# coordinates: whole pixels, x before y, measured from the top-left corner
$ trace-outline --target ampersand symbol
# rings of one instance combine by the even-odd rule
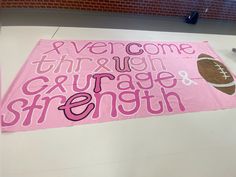
[[[182,78],[182,82],[183,84],[188,86],[193,85],[191,84],[197,85],[197,83],[189,78],[188,75],[189,74],[185,71],[179,71],[178,73]]]

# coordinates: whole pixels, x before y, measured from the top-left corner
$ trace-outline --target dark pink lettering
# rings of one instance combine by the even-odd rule
[[[45,121],[46,115],[47,112],[50,104],[52,100],[57,99],[55,98],[60,98],[61,100],[60,102],[61,104],[66,102],[66,97],[61,95],[57,95],[59,96],[54,96],[50,98],[51,97],[45,97],[41,99],[44,100],[45,103],[44,104],[42,112],[38,120],[38,123],[43,123]]]
[[[65,104],[58,107],[59,110],[63,110],[65,116],[68,120],[75,121],[79,121],[87,117],[90,113],[95,107],[95,104],[90,102],[92,98],[92,97],[89,93],[81,92],[82,93],[77,93],[73,95],[69,98],[68,99]],[[72,111],[72,107],[73,108],[79,107],[85,105],[88,104],[85,109],[81,113],[77,114]],[[79,101],[74,102],[75,98],[76,100],[78,98],[85,98]]]
[[[134,57],[130,59],[130,62],[132,66],[131,67],[133,70],[138,71],[143,71],[147,69],[147,63],[144,57],[140,58],[138,57]]]
[[[136,82],[139,87],[139,88],[144,89],[149,89],[153,88],[153,81],[151,72],[147,72],[149,73],[139,73],[135,75],[135,78],[140,81]],[[146,83],[142,85],[142,82],[144,82]]]
[[[66,59],[66,55],[63,55],[59,61],[60,61],[55,70],[54,69],[54,73],[56,73],[60,72],[61,67],[63,63],[67,62],[69,64],[68,67],[67,72],[70,72],[68,73],[72,72],[73,66],[73,60]]]
[[[92,76],[95,80],[94,92],[97,93],[98,93],[102,90],[101,85],[102,84],[101,79],[103,78],[107,78],[111,80],[114,80],[115,78],[115,76],[109,73],[98,73],[100,74],[95,74]]]
[[[117,84],[117,88],[120,90],[125,90],[130,89],[134,90],[135,88],[134,83],[133,85],[132,77],[130,75],[126,74],[121,74],[117,76],[117,81],[119,81],[121,82],[119,82]],[[122,77],[125,76],[129,79],[124,81],[120,81],[120,79]],[[121,86],[124,85],[123,87]]]
[[[52,46],[53,44],[53,49],[50,50],[46,52],[44,52],[44,54],[49,53],[53,51],[56,51],[59,55],[60,53],[59,48],[63,46],[64,44],[64,42],[62,41],[55,41],[57,42],[53,42]]]
[[[42,74],[47,72],[51,70],[54,66],[53,64],[48,64],[51,63],[52,63],[56,61],[57,60],[49,60],[45,59],[48,57],[46,55],[42,56],[41,60],[35,61],[31,63],[38,65],[36,67],[36,71],[38,74]],[[44,67],[46,64],[47,68],[44,68]]]
[[[155,81],[159,82],[161,86],[165,87],[166,88],[173,88],[177,83],[177,79],[175,79],[175,77],[172,73],[165,71],[161,71],[163,72],[159,72],[157,75],[157,79]]]
[[[21,108],[25,107],[28,103],[28,101],[27,100],[23,98],[19,98],[19,99],[14,100],[9,103],[7,107],[7,108],[9,111],[10,114],[11,112],[14,116],[14,120],[13,118],[10,122],[8,119],[9,119],[9,114],[5,115],[5,118],[4,115],[1,115],[1,125],[4,127],[9,126],[13,126],[19,121],[21,113],[20,115],[20,113],[19,109],[15,108],[14,109],[14,105],[19,105],[17,104],[21,103]]]
[[[164,54],[168,53],[165,51],[167,50],[172,53],[175,51],[179,54],[181,54],[181,53],[178,47],[174,44],[170,44],[162,43],[164,44],[159,44],[157,45],[161,46],[163,54]]]
[[[112,117],[116,117],[117,116],[116,103],[116,94],[114,92],[108,91],[107,92],[101,93],[95,93],[94,96],[95,94],[96,104],[96,108],[93,115],[93,118],[98,118],[100,115],[100,108],[101,100],[103,96],[107,95],[111,96],[111,104],[108,103],[104,103],[102,104],[103,106],[106,105],[110,105],[111,109],[111,115]],[[106,111],[108,111],[107,109]],[[105,106],[106,107],[108,106]]]
[[[163,105],[162,101],[158,101],[158,103],[156,104],[157,103],[152,103],[151,100],[151,98],[155,98],[154,97],[153,95],[149,95],[149,91],[144,91],[145,96],[142,97],[142,99],[146,99],[147,107],[148,112],[152,114],[159,114],[163,112]],[[152,104],[153,105],[159,105],[159,109],[155,110],[152,108]]]
[[[40,77],[36,77],[32,79],[31,79],[24,83],[23,87],[22,85],[22,90],[24,94],[29,95],[33,95],[37,94],[42,91],[48,87],[48,85],[42,85],[39,83],[41,79],[44,83],[45,83],[49,81],[49,79],[47,77],[43,76],[38,76]],[[32,91],[29,90],[30,84],[34,81],[38,84],[36,85],[41,87],[40,88],[36,90]],[[37,88],[36,86],[35,88]]]
[[[43,108],[43,106],[38,104],[37,103],[41,95],[39,94],[34,97],[31,105],[24,108],[23,107],[23,111],[28,111],[28,113],[23,123],[24,126],[26,126],[30,125],[32,119],[33,111],[34,113],[35,109],[39,109],[39,110]]]
[[[131,70],[129,64],[130,57],[126,56],[125,58],[124,56],[123,64],[123,68],[121,68],[121,61],[120,57],[116,56],[114,56],[113,59],[115,62],[115,69],[119,72],[130,72]]]
[[[78,81],[79,79],[79,75],[75,75],[73,76],[74,78],[73,85],[73,89],[75,92],[79,92],[87,90],[89,88],[92,76],[90,73],[89,75],[87,75],[86,83],[84,87],[83,88],[79,88],[78,85],[82,82],[80,81],[85,79],[80,79],[82,80]]]
[[[66,90],[63,86],[62,84],[67,80],[67,76],[65,75],[60,75],[55,78],[55,82],[56,84],[50,89],[45,93],[50,93],[56,89],[57,88],[59,88],[61,92],[66,92]]]
[[[195,51],[192,47],[191,45],[187,44],[180,44],[180,50],[187,54],[194,54],[195,52]]]
[[[94,54],[102,54],[107,52],[106,45],[107,47],[106,43],[102,42],[97,42],[93,44],[89,47],[87,48],[91,49],[89,51]],[[95,51],[96,48],[97,51]]]
[[[93,43],[91,42],[89,42],[84,45],[81,49],[78,49],[77,45],[73,40],[71,43],[73,46],[77,54],[81,53],[81,52],[91,44]]]
[[[178,105],[180,110],[183,111],[185,111],[185,108],[182,102],[181,101],[181,100],[178,94],[174,92],[172,92],[166,93],[164,88],[161,88],[161,91],[165,101],[167,108],[169,112],[173,112],[173,109],[170,104],[171,103],[175,104],[173,105]],[[177,102],[172,99],[173,100],[169,101],[170,97],[175,97],[177,100]]]
[[[143,45],[143,47],[145,51],[146,52],[151,55],[157,55],[159,53],[159,49],[158,46],[152,43],[147,43]]]
[[[122,114],[129,115],[136,113],[139,110],[140,106],[140,101],[139,94],[140,90],[135,90],[134,92],[132,91],[125,91],[119,94],[119,97],[120,101],[124,102],[125,103],[131,103],[135,105],[132,109],[128,110],[125,110],[123,104],[120,104],[118,107],[119,110]],[[132,94],[134,97],[135,98],[129,98]]]
[[[143,46],[141,44],[137,43],[128,43],[126,46],[126,50],[127,54],[132,55],[140,55],[145,51],[142,49],[137,50],[139,51],[131,51],[131,47],[134,46],[137,48],[137,47],[141,48]]]

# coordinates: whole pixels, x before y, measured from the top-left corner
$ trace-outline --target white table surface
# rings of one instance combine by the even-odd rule
[[[2,176],[5,177],[236,177],[236,109],[207,112],[191,113],[170,116],[166,116],[120,121],[63,128],[48,129],[35,131],[4,134],[1,135],[1,142]],[[231,52],[232,48],[236,46],[236,36],[186,33],[158,32],[125,30],[60,27],[53,39],[61,39],[126,40],[148,40],[171,41],[204,41],[208,40],[213,48],[224,60],[227,66],[236,74],[236,54]],[[9,85],[32,49],[39,39],[50,39],[58,27],[6,26],[2,28],[0,36],[0,52],[2,83],[2,93],[5,93]]]

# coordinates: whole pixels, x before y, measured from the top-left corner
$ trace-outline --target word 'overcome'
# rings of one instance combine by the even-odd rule
[[[126,44],[125,44],[121,42],[89,42],[81,43],[79,44],[74,41],[68,42],[66,43],[62,41],[57,41],[52,44],[52,49],[51,49],[43,53],[45,54],[49,54],[47,53],[55,52],[58,54],[63,54],[61,49],[65,47],[65,48],[69,47],[72,48],[75,54],[82,54],[83,52],[88,53],[88,52],[95,55],[108,54],[114,54],[126,51],[126,54],[131,55],[141,55],[145,53],[152,55],[163,54],[165,55],[169,53],[182,54],[193,54],[196,52],[195,51],[190,44],[180,43],[181,44],[163,43],[146,43],[142,44],[137,42],[133,42]]]

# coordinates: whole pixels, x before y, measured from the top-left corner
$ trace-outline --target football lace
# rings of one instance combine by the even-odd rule
[[[225,80],[231,76],[227,75],[230,74],[228,72],[224,70],[224,68],[220,65],[218,63],[214,62],[215,65],[213,65],[217,67],[217,70],[221,71],[218,73],[221,73],[223,78],[225,79]]]

